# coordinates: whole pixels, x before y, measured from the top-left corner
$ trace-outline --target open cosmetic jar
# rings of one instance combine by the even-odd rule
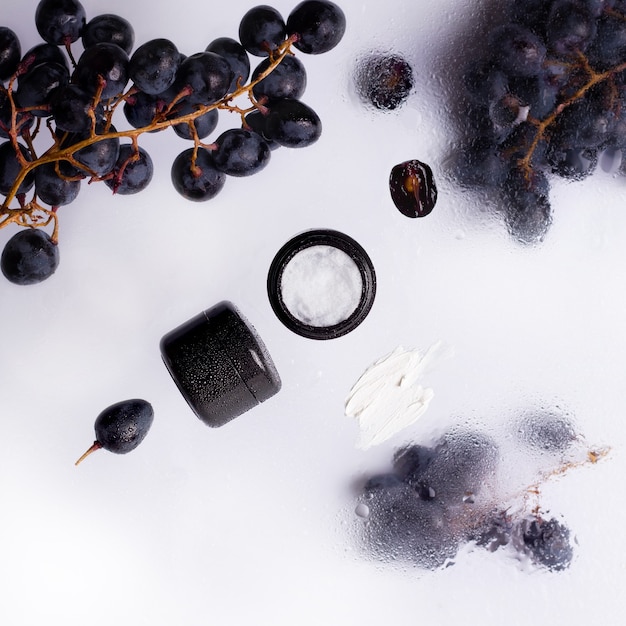
[[[270,302],[276,315],[286,327],[299,335],[313,339],[333,339],[346,334],[356,328],[367,316],[373,304],[376,290],[375,272],[371,260],[363,248],[352,238],[340,232],[332,230],[311,230],[300,234],[288,241],[277,253],[270,267],[267,285]]]
[[[253,327],[232,303],[223,301],[197,315],[165,335],[161,340],[160,347],[163,360],[175,383],[193,411],[203,422],[212,427],[221,426],[276,394],[281,388],[280,378],[267,349]]]

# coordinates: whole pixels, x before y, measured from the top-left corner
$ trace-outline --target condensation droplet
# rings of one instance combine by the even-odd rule
[[[355,510],[355,514],[359,517],[365,519],[369,517],[370,513],[370,509],[367,505],[363,503],[359,503],[356,507]]]

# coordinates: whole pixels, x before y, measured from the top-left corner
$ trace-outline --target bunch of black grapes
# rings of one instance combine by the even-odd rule
[[[626,4],[623,0],[519,0],[509,6],[505,22],[494,28],[486,39],[484,56],[467,68],[463,79],[469,108],[466,112],[467,142],[458,162],[457,174],[465,185],[499,190],[504,217],[511,235],[522,244],[533,244],[542,242],[552,224],[552,210],[549,197],[551,176],[574,181],[583,179],[593,172],[602,153],[611,156],[612,162],[619,162],[626,147]]]
[[[10,28],[0,27],[0,192],[5,198],[0,209],[0,226],[11,224],[30,227],[54,224],[52,236],[39,228],[21,230],[6,245],[0,263],[4,275],[15,284],[34,284],[50,276],[58,266],[57,209],[76,200],[83,181],[102,181],[117,194],[134,194],[146,188],[153,176],[153,159],[136,141],[142,133],[170,129],[191,144],[175,158],[171,171],[172,186],[185,198],[200,202],[214,197],[223,187],[228,176],[241,177],[259,172],[269,163],[271,151],[281,146],[296,148],[312,145],[320,136],[322,127],[318,114],[301,100],[307,81],[304,65],[291,49],[308,54],[323,54],[337,45],[345,32],[345,15],[337,5],[327,0],[304,0],[284,19],[278,11],[267,5],[254,6],[240,20],[238,39],[222,36],[210,42],[204,50],[186,56],[167,38],[152,39],[135,48],[134,28],[126,19],[114,14],[102,14],[87,20],[85,9],[78,0],[40,0],[35,13],[36,27],[43,40],[23,54],[18,36]],[[204,141],[218,126],[218,110],[227,110],[238,124],[211,141]],[[115,112],[123,111],[126,130],[117,129],[114,123]],[[231,105],[232,98],[247,94],[250,106]],[[35,148],[43,133],[49,140],[42,151]]]
[[[408,562],[425,569],[436,569],[450,563],[463,545],[468,544],[481,547],[493,552],[501,548],[508,550],[519,559],[550,571],[559,571],[570,567],[574,554],[570,529],[558,518],[541,514],[539,507],[518,506],[501,493],[500,472],[505,461],[501,448],[489,435],[473,429],[456,429],[448,432],[432,445],[412,444],[397,451],[393,460],[393,471],[372,476],[364,484],[356,512],[362,520],[362,536],[366,549],[382,560]],[[539,453],[559,459],[559,468],[578,436],[570,420],[564,415],[539,411],[527,413],[517,426],[516,441],[528,454]],[[531,486],[527,494],[535,496],[536,487]]]

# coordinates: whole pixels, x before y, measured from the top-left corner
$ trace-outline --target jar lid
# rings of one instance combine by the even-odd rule
[[[268,294],[271,305],[279,320],[288,328],[299,335],[313,339],[333,339],[346,334],[355,329],[367,316],[373,304],[376,290],[376,279],[373,265],[366,251],[352,238],[338,231],[325,229],[313,229],[300,234],[291,239],[278,251],[270,266],[267,283]]]
[[[267,349],[253,327],[232,303],[224,301],[204,311],[168,333],[161,340],[160,347],[163,360],[179,390],[197,416],[208,425],[214,427],[220,426],[269,398],[279,391],[281,386],[280,378]]]

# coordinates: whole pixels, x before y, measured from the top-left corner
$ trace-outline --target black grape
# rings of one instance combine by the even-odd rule
[[[59,262],[59,253],[57,244],[53,242],[48,234],[40,229],[25,228],[14,235],[7,241],[0,258],[0,267],[5,277],[11,282],[18,285],[29,285],[38,283],[50,277],[57,269]]]
[[[431,447],[413,444],[398,451],[394,456],[394,469],[397,473],[397,476],[413,488],[421,499],[428,500],[433,500],[436,496],[436,492],[424,479],[424,474],[436,454],[435,450]]]
[[[195,129],[196,134],[199,139],[203,139],[212,133],[218,125],[219,119],[218,109],[210,109],[209,111],[195,117],[193,122],[176,124],[173,127],[174,132],[179,136],[184,139],[192,140],[194,138],[190,127],[190,123]],[[179,118],[188,114],[193,114],[196,110],[196,106],[184,101],[174,107],[170,117],[174,117]]]
[[[23,108],[32,107],[31,114],[42,117],[49,116],[49,101],[55,90],[68,84],[69,80],[69,74],[66,68],[58,63],[46,62],[32,67],[19,81],[15,96],[16,103]]]
[[[532,448],[547,452],[561,452],[569,448],[578,436],[572,422],[564,415],[546,411],[532,411],[525,415],[519,421],[517,428],[517,434],[521,441]]]
[[[104,182],[116,194],[134,194],[148,186],[155,172],[150,155],[138,143],[139,136],[171,127],[177,135],[196,144],[176,157],[170,173],[175,189],[186,198],[199,201],[214,197],[223,187],[227,176],[244,177],[265,169],[276,147],[305,147],[319,140],[323,126],[317,113],[300,99],[306,90],[307,72],[293,49],[316,55],[337,46],[345,31],[345,16],[336,4],[323,0],[308,0],[299,3],[289,16],[289,27],[279,11],[268,5],[256,5],[243,15],[238,28],[239,40],[226,37],[213,38],[204,51],[186,56],[167,38],[150,39],[135,49],[135,29],[128,20],[114,13],[99,14],[88,21],[84,7],[78,0],[38,0],[34,23],[43,40],[23,54],[20,40],[12,30],[0,25],[0,193],[6,196],[5,223],[36,226],[47,214],[57,240],[57,208],[75,201],[83,182]],[[220,109],[235,113],[242,126],[224,131],[211,143],[202,141],[218,128]],[[126,125],[118,132],[114,123],[121,109]],[[261,57],[251,79],[250,55]],[[249,104],[234,103],[233,92],[248,98]],[[130,138],[131,144],[121,146],[120,137]],[[31,197],[25,196],[35,185]]]
[[[566,526],[554,518],[547,520],[538,515],[527,518],[521,521],[513,532],[518,532],[521,540],[519,546],[522,551],[528,555],[532,562],[553,571],[560,571],[569,567],[573,558],[573,548],[570,541],[570,531]]]
[[[345,15],[339,6],[327,0],[304,0],[295,7],[288,17],[286,26],[288,34],[298,37],[293,45],[302,52],[310,54],[322,54],[334,48],[341,40],[345,32],[346,24]]]
[[[78,84],[90,94],[95,94],[100,87],[100,80],[104,81],[101,98],[105,100],[112,98],[122,93],[129,79],[128,72],[129,57],[123,49],[113,43],[98,43],[86,49],[80,57],[72,78],[73,82]]]
[[[463,185],[474,187],[499,188],[505,180],[509,172],[509,165],[503,157],[497,144],[491,137],[480,136],[471,140],[456,154],[453,169],[456,179]]]
[[[552,223],[552,209],[549,199],[549,184],[545,174],[538,170],[527,172],[513,167],[504,183],[504,199],[503,208],[505,221],[512,236],[521,243],[531,245],[539,243],[543,241]]]
[[[134,45],[135,35],[132,25],[124,18],[114,14],[103,14],[95,17],[88,21],[82,31],[82,42],[84,47],[87,48],[98,43],[111,43],[119,46],[128,54],[130,54]]]
[[[543,71],[535,76],[529,77],[512,77],[510,81],[510,94],[517,98],[522,105],[528,107],[528,115],[537,120],[542,120],[552,113],[557,105],[559,98],[559,87],[556,81],[554,81],[548,71]]]
[[[109,173],[114,167],[118,157],[120,148],[119,138],[115,137],[108,137],[95,141],[84,147],[76,150],[73,154],[74,159],[83,166],[88,173],[97,176],[103,176]],[[61,133],[61,147],[65,148],[76,144],[90,138],[90,133],[79,134],[77,133]],[[96,135],[103,134],[105,127],[101,122],[96,127]],[[109,130],[112,132],[116,131],[115,127],[111,126]]]
[[[396,559],[412,562],[425,569],[437,569],[457,553],[460,542],[451,527],[446,509],[439,501],[421,499],[412,487],[395,478],[388,476],[375,477],[367,483],[363,501],[368,510],[367,523],[364,530],[368,546],[372,552],[381,558],[386,559],[391,555]]]
[[[144,439],[152,426],[154,414],[151,404],[141,399],[132,399],[116,403],[108,407],[97,416],[94,426],[96,439],[93,445],[76,461],[76,465],[83,461],[89,454],[101,448],[117,454],[125,454],[135,449]]]
[[[603,70],[620,64],[626,55],[626,20],[609,15],[602,17],[597,24],[597,33],[587,52],[589,60],[595,68]]]
[[[44,63],[55,63],[66,68],[69,76],[69,65],[67,57],[59,47],[55,45],[47,43],[42,43],[34,46],[27,51],[23,56],[20,64],[25,72],[38,65]]]
[[[0,81],[8,80],[17,70],[21,56],[21,45],[16,33],[7,27],[0,26]]]
[[[138,47],[129,59],[129,76],[139,90],[149,94],[156,95],[162,93],[174,83],[180,62],[180,54],[176,46],[168,39],[159,38],[151,40]]]
[[[514,126],[505,136],[500,142],[498,147],[501,157],[506,163],[509,168],[514,167],[517,162],[528,157],[530,165],[538,170],[543,169],[547,166],[547,158],[548,142],[546,138],[539,135],[536,125],[529,121],[524,121]]]
[[[66,46],[78,40],[86,23],[86,15],[84,7],[78,0],[40,0],[35,13],[35,22],[38,32],[46,42],[61,46]]]
[[[243,129],[230,129],[221,134],[215,141],[216,148],[212,153],[215,165],[219,170],[231,176],[248,176],[260,171],[267,165],[270,159],[271,152],[267,144],[260,135],[252,131]]]
[[[507,76],[535,76],[541,71],[546,55],[546,47],[539,37],[529,30],[517,24],[506,24],[492,31],[489,40],[489,46],[498,51],[496,59],[499,66]]]
[[[175,84],[178,91],[188,89],[191,93],[184,99],[191,104],[208,105],[216,102],[226,95],[233,79],[233,73],[229,64],[224,58],[217,54],[205,51],[188,56],[180,65]]]
[[[116,136],[100,140],[76,151],[73,156],[90,174],[92,173],[98,176],[103,176],[109,173],[114,166],[119,152],[119,140]]]
[[[619,0],[579,0],[579,2],[587,8],[592,16],[597,18],[602,16],[606,12],[615,7],[618,1]]]
[[[135,128],[142,128],[149,125],[154,122],[157,115],[163,108],[163,104],[157,95],[152,95],[139,91],[125,98],[123,109],[124,114],[128,122]]]
[[[521,0],[509,3],[501,21],[486,34],[483,52],[471,59],[462,75],[464,92],[461,96],[465,114],[459,128],[464,137],[464,144],[454,157],[454,175],[463,185],[482,187],[499,197],[504,219],[512,237],[522,243],[536,244],[544,240],[553,222],[548,190],[551,180],[557,176],[572,181],[582,180],[594,172],[600,156],[606,149],[621,150],[626,144],[624,71],[619,71],[626,58],[626,4],[612,0]]]
[[[10,101],[6,91],[0,88],[0,138],[10,138],[9,132],[12,124],[12,110]],[[34,117],[31,113],[25,112],[17,112],[15,127],[18,136],[28,133],[34,122]]]
[[[40,200],[53,207],[56,207],[69,204],[75,200],[81,188],[81,180],[74,167],[64,160],[59,162],[50,162],[42,164],[35,169],[35,190]]]
[[[591,148],[560,148],[557,146],[551,146],[547,157],[551,167],[551,171],[561,177],[572,180],[582,180],[594,172],[598,162],[598,150]]]
[[[499,136],[503,138],[519,124],[526,119],[527,115],[528,109],[516,95],[511,94],[507,94],[501,98],[492,101],[489,110],[488,114],[494,130]]]
[[[0,146],[0,194],[7,195],[11,189],[22,168],[14,147],[11,141],[5,141]],[[17,189],[17,194],[22,194],[27,192],[34,185],[34,172],[30,171],[26,176]],[[30,153],[24,145],[20,143],[18,145],[22,157],[27,161],[32,160]]]
[[[243,127],[253,131],[261,135],[266,142],[271,151],[280,147],[280,144],[268,137],[267,132],[267,114],[257,109],[247,114],[244,119],[244,123]]]
[[[265,5],[261,5],[252,8],[242,18],[239,28],[239,38],[242,45],[249,53],[255,56],[269,56],[270,51],[274,50],[286,39],[286,28],[284,20],[278,11],[272,7]]]
[[[367,57],[358,64],[355,77],[357,91],[362,100],[381,110],[394,110],[406,101],[414,85],[413,71],[409,63],[400,55],[392,54],[375,54]]]
[[[171,178],[175,189],[185,198],[194,201],[205,201],[213,198],[222,190],[227,176],[216,167],[212,154],[204,148],[198,148],[195,163],[192,162],[194,148],[189,148],[178,155],[174,161],[171,170]]]
[[[103,110],[101,105],[93,109],[93,97],[78,86],[73,84],[68,84],[55,90],[50,100],[50,113],[54,118],[56,129],[74,133],[86,133],[91,129],[95,121],[101,120],[103,116]]]
[[[305,147],[310,145],[318,140],[322,131],[322,126],[320,118],[309,106],[298,100],[290,99],[281,99],[270,102],[268,106],[269,110],[266,127],[268,137],[283,146],[295,148]]]
[[[594,102],[589,96],[568,106],[558,117],[555,122],[552,134],[553,142],[564,148],[582,147],[587,148],[597,148],[604,144],[610,137],[613,122],[615,117],[613,112],[604,108],[599,102]]]
[[[228,90],[229,93],[234,92],[239,85],[244,86],[250,74],[250,61],[247,52],[240,42],[227,37],[221,37],[214,40],[207,46],[206,51],[215,53],[223,57],[228,63],[233,73],[233,78]]]
[[[151,181],[153,176],[154,170],[152,159],[146,150],[141,147],[136,151],[131,144],[125,144],[120,147],[118,157],[110,176],[104,179],[105,184],[115,193],[121,195],[129,195],[137,193],[145,189]]]
[[[387,473],[383,474],[375,475],[367,479],[363,487],[363,491],[367,496],[371,493],[385,489],[392,489],[401,487],[403,483],[401,478],[397,474],[391,473]]]
[[[545,31],[545,24],[550,10],[551,2],[544,0],[524,0],[522,1],[515,1],[510,3],[508,9],[508,17],[510,22],[522,25],[541,37]]]
[[[296,56],[286,56],[274,70],[267,76],[253,87],[252,92],[255,97],[259,100],[264,97],[269,99],[286,98],[300,99],[305,92],[307,81],[306,71],[301,61]],[[269,68],[270,64],[269,59],[265,59],[256,67],[252,74],[252,81],[257,80],[259,76]]]
[[[431,213],[436,203],[438,194],[432,171],[429,165],[415,159],[398,164],[392,168],[389,179],[389,187],[391,196],[395,206],[404,215],[411,218],[423,217]]]
[[[420,482],[438,501],[448,504],[461,504],[468,498],[472,498],[480,493],[485,483],[495,476],[498,460],[498,446],[491,438],[482,433],[474,431],[447,433],[434,449],[432,458],[420,476]]]
[[[596,22],[588,8],[573,0],[557,0],[552,4],[546,26],[546,42],[551,51],[558,57],[566,59],[574,59],[578,55],[585,52],[596,34]]]

